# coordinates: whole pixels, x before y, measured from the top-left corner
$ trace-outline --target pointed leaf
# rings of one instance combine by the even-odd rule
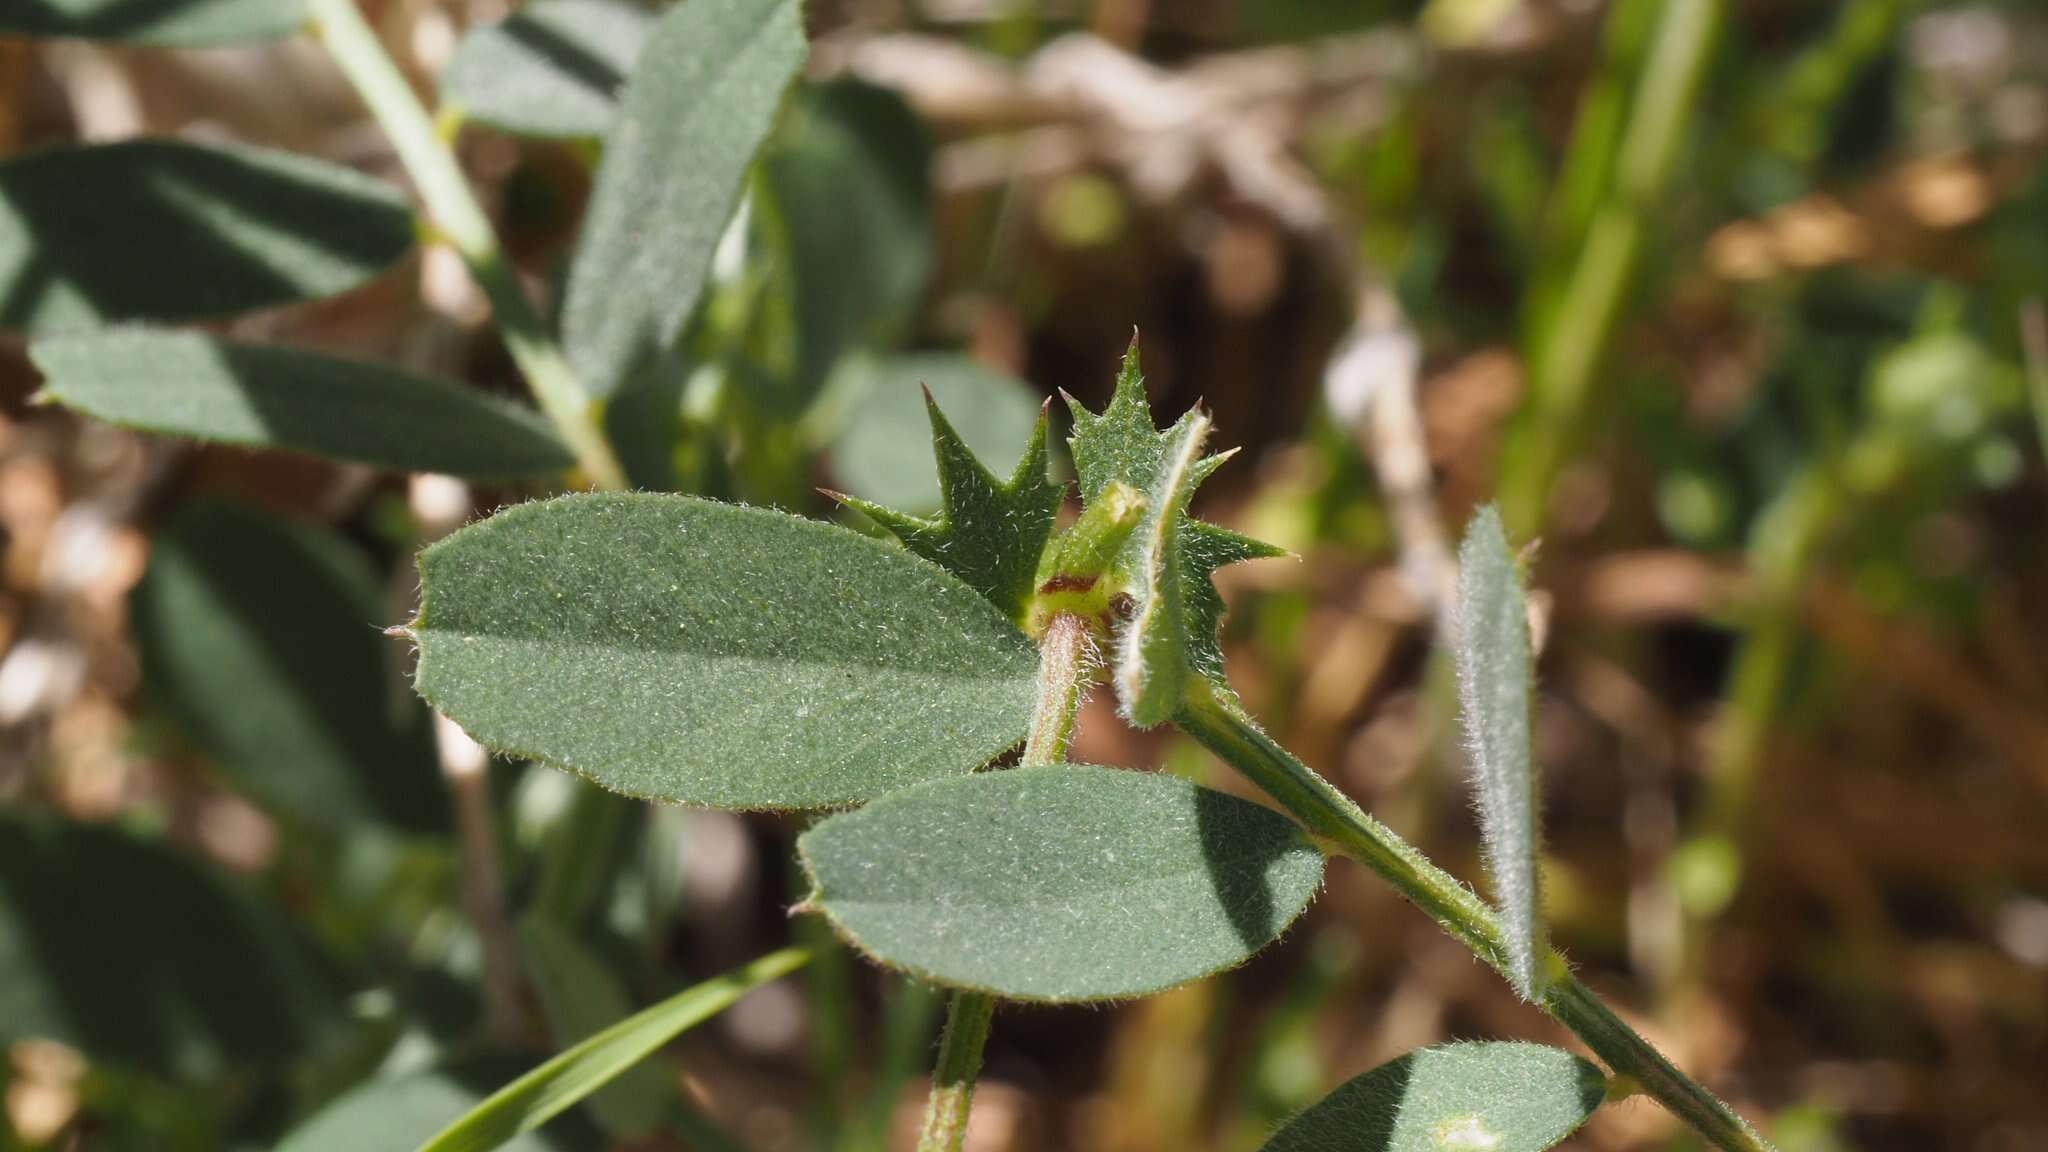
[[[1177,648],[1185,667],[1227,689],[1218,633],[1224,606],[1211,578],[1218,567],[1239,561],[1283,555],[1282,550],[1187,516],[1187,505],[1193,489],[1228,458],[1229,453],[1187,460],[1188,439],[1206,433],[1207,419],[1191,411],[1164,434],[1154,428],[1140,372],[1136,339],[1126,353],[1111,402],[1100,415],[1069,399],[1075,421],[1071,445],[1084,504],[1093,503],[1116,483],[1147,494],[1146,517],[1127,543],[1114,575],[1132,598],[1133,618],[1148,621],[1135,649],[1128,631],[1121,648],[1118,687],[1126,715],[1143,726],[1159,722],[1173,709],[1183,680],[1166,662]],[[1154,596],[1161,598],[1157,613],[1148,614],[1148,605]],[[1148,650],[1156,664],[1148,666],[1141,655]],[[1176,503],[1172,512],[1162,506],[1162,498]]]
[[[935,470],[932,455],[905,448],[931,440],[937,455],[941,445],[924,396],[927,391],[972,458],[1000,464],[1016,460],[1030,448],[1044,402],[1031,387],[968,356],[942,353],[899,356],[848,366],[843,425],[828,447],[833,477],[849,494],[908,513],[925,514],[943,508],[946,461],[941,457]],[[1034,487],[1053,487],[1039,471]]]
[[[866,83],[844,80],[800,89],[787,127],[763,154],[763,177],[787,235],[797,345],[793,402],[807,403],[848,351],[892,345],[923,299],[933,258],[929,132],[899,93]],[[863,492],[877,499],[893,502],[894,496]]]
[[[126,320],[178,321],[218,316],[334,294],[362,283],[400,258],[414,243],[413,215],[397,188],[351,170],[287,153],[237,146],[203,146],[163,138],[33,152],[0,163],[0,327],[44,333],[88,328]]]
[[[799,838],[799,852],[816,890],[811,901],[858,947],[885,964],[943,984],[1025,1000],[1086,1001],[1146,995],[1240,964],[1273,940],[1303,911],[1321,881],[1322,857],[1291,822],[1270,810],[1175,778],[1096,767],[1051,764],[927,784],[881,797],[861,810],[830,816]]]
[[[132,608],[146,691],[237,787],[259,803],[332,828],[372,819],[411,831],[436,832],[447,827],[447,807],[425,711],[392,684],[389,649],[374,627],[389,614],[384,583],[360,553],[327,532],[230,505],[211,503],[187,506],[157,535],[147,571],[133,593]]]
[[[339,981],[281,909],[257,899],[200,862],[110,826],[74,825],[17,812],[0,812],[0,1044],[35,1035],[76,1046],[92,1059],[177,1079],[216,1077],[226,1065],[282,1064],[342,1032],[346,1012]]]
[[[1008,481],[998,480],[980,461],[969,442],[943,414],[936,387],[923,405],[937,464],[942,514],[934,519],[910,516],[884,505],[895,501],[846,500],[901,540],[913,552],[945,568],[980,592],[1013,620],[1020,620],[1031,595],[1038,561],[1054,525],[1063,491],[1047,478],[1046,423],[1042,405],[1033,405],[1027,396],[1007,397],[994,404],[970,403],[960,406],[972,417],[976,440],[986,442],[999,434],[995,426],[1023,417],[1022,456]],[[841,472],[856,489],[871,493],[893,487],[889,472],[873,468],[872,461],[907,459],[903,444],[917,436],[895,412],[902,389],[895,395],[876,393],[835,450]],[[957,392],[955,385],[974,378],[931,373],[930,380]],[[886,377],[908,383],[903,376]]]
[[[498,1055],[412,1073],[375,1078],[338,1097],[288,1134],[274,1152],[365,1152],[370,1149],[409,1152],[482,1102],[494,1089],[519,1075],[525,1063]],[[578,1111],[559,1118],[543,1132],[527,1131],[498,1146],[511,1152],[598,1152],[609,1145]]]
[[[36,341],[29,350],[50,394],[67,405],[108,422],[159,433],[252,448],[298,452],[399,470],[499,478],[559,471],[574,461],[539,414],[464,387],[379,365],[283,347],[237,343],[194,332],[123,329]]]
[[[655,14],[631,0],[535,0],[499,22],[473,31],[463,40],[439,77],[440,100],[469,119],[514,132],[543,137],[598,137],[607,131],[617,111],[617,97],[655,25]]]
[[[554,1036],[563,1044],[579,1043],[630,1016],[633,1007],[614,972],[555,921],[530,914],[519,926],[523,952]],[[610,1135],[627,1140],[648,1138],[662,1122],[673,1093],[659,1065],[644,1061],[625,1070],[611,1083],[591,1096],[590,1109]]]
[[[549,761],[614,790],[645,798],[733,808],[819,807],[855,803],[910,783],[969,772],[1018,742],[1029,722],[1036,662],[1030,643],[972,589],[931,564],[881,540],[774,512],[651,493],[576,496],[518,506],[451,536],[421,554],[418,690],[489,747]]]
[[[1540,998],[1545,940],[1537,872],[1540,819],[1531,745],[1532,671],[1525,596],[1497,509],[1487,505],[1474,516],[1460,549],[1455,625],[1457,675],[1463,724],[1478,800],[1487,863],[1505,931],[1510,980],[1525,1000]]]
[[[305,25],[303,0],[160,0],[146,4],[128,0],[11,0],[0,6],[0,36],[69,37],[140,43],[186,48],[275,39],[290,35]]]
[[[806,54],[799,0],[689,0],[661,17],[625,87],[594,188],[588,220],[572,265],[563,320],[565,342],[586,387],[599,398],[613,393],[638,368],[674,345],[702,290],[715,247],[733,212],[745,173],[771,124],[785,88]]]
[[[487,1152],[536,1127],[601,1088],[655,1052],[680,1033],[720,1013],[749,992],[801,967],[810,957],[802,949],[787,949],[761,958],[720,977],[700,983],[577,1044],[496,1093],[420,1147],[419,1152]]]
[[[1463,1043],[1416,1050],[1351,1080],[1281,1128],[1261,1152],[1543,1152],[1566,1138],[1603,1102],[1606,1086],[1600,1069],[1564,1050],[1524,1043]]]

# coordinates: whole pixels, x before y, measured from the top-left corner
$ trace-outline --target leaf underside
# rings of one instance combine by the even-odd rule
[[[422,695],[492,749],[554,763],[613,790],[648,799],[727,808],[807,808],[855,803],[912,783],[970,772],[1017,744],[1028,724],[1037,661],[1028,641],[971,588],[927,562],[878,539],[775,512],[658,494],[592,494],[520,505],[458,532],[422,553],[417,686]]]
[[[845,500],[894,535],[911,551],[945,569],[979,592],[1013,621],[1021,620],[1032,593],[1037,564],[1056,519],[1063,489],[1048,479],[1047,423],[1042,408],[1018,463],[1007,481],[997,479],[980,461],[928,393],[925,406],[937,466],[942,512],[935,518],[916,517],[864,499]]]
[[[731,216],[746,172],[771,125],[785,89],[806,54],[799,0],[691,0],[662,15],[621,95],[569,278],[562,329],[569,357],[593,397],[611,396],[640,368],[659,359],[675,344],[702,291],[716,245]]]
[[[1478,802],[1487,865],[1506,936],[1508,973],[1519,994],[1532,1001],[1539,997],[1545,939],[1538,882],[1539,812],[1531,739],[1533,673],[1524,592],[1499,514],[1489,505],[1474,517],[1461,544],[1455,621],[1457,669],[1462,718]]]
[[[194,48],[282,38],[305,26],[304,0],[161,0],[145,4],[129,0],[12,0],[0,5],[0,34],[30,37],[63,37],[150,44],[165,47]]]
[[[208,318],[331,295],[359,285],[399,259],[414,244],[413,214],[400,191],[388,183],[322,161],[266,149],[142,138],[113,144],[47,149],[0,162],[0,327],[44,334],[139,320],[170,322]]]
[[[1569,1136],[1604,1101],[1604,1076],[1598,1068],[1566,1051],[1534,1044],[1486,1042],[1454,1044],[1416,1050],[1354,1078],[1284,1125],[1263,1147],[1261,1152],[1543,1152]]]
[[[536,0],[494,24],[475,30],[464,39],[439,76],[440,101],[461,111],[464,117],[511,132],[541,137],[598,137],[604,135],[617,111],[617,98],[656,22],[650,10],[629,0]]]
[[[1320,883],[1323,859],[1290,821],[1265,808],[1167,776],[1074,765],[1020,768],[928,784],[882,797],[858,811],[829,816],[799,839],[800,855],[816,889],[812,901],[850,941],[882,963],[942,984],[1033,1001],[1091,1001],[1145,995],[1237,965],[1274,940],[1306,906]]]
[[[507,477],[562,471],[574,460],[538,414],[456,384],[379,365],[290,348],[232,342],[199,333],[126,328],[36,341],[29,351],[51,395],[71,407],[108,422],[153,432],[251,448],[290,451],[395,470],[445,473],[473,477]]]

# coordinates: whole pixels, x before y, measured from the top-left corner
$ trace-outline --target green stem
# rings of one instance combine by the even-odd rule
[[[964,1141],[974,1088],[996,1001],[991,995],[963,991],[954,993],[948,1001],[944,1030],[917,1152],[958,1152]],[[1040,639],[1040,661],[1036,701],[1020,766],[1051,764],[1066,760],[1080,703],[1093,668],[1092,640],[1088,625],[1080,616],[1064,613],[1051,618]]]
[[[431,228],[458,252],[490,302],[498,328],[540,408],[550,418],[592,484],[609,490],[627,488],[624,472],[600,428],[596,410],[505,257],[496,234],[442,134],[352,0],[308,0],[312,28],[391,141],[422,199]]]
[[[1265,734],[1234,700],[1198,681],[1184,702],[1175,723],[1263,789],[1333,849],[1364,863],[1505,977],[1507,956],[1502,928],[1495,914],[1470,888],[1434,864]],[[1548,977],[1539,1006],[1576,1035],[1617,1074],[1629,1077],[1717,1148],[1730,1152],[1768,1152],[1772,1146],[1725,1104],[1680,1071],[1622,1021],[1574,977],[1562,955],[1552,951],[1547,960]]]
[[[1680,139],[1692,118],[1720,18],[1721,0],[1665,0],[1635,89],[1627,125],[1616,145],[1611,186],[1587,223],[1570,272],[1553,308],[1546,304],[1527,355],[1531,374],[1527,404],[1503,460],[1500,496],[1508,529],[1518,539],[1540,535],[1550,486],[1587,399],[1596,370],[1609,345],[1643,252],[1650,214],[1669,184]],[[1616,8],[1616,20],[1632,16],[1633,5]]]

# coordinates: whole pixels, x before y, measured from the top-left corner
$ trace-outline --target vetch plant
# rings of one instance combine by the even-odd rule
[[[1530,749],[1531,658],[1521,577],[1496,514],[1482,511],[1462,550],[1455,648],[1495,900],[1489,905],[1267,736],[1231,691],[1218,634],[1224,608],[1212,574],[1278,550],[1190,515],[1194,492],[1230,455],[1207,453],[1210,419],[1192,411],[1161,432],[1146,401],[1135,340],[1103,412],[1071,404],[1080,514],[1061,530],[1044,411],[1007,479],[985,467],[935,403],[928,406],[942,506],[930,517],[845,498],[893,540],[769,510],[681,495],[634,491],[603,417],[682,344],[755,157],[806,50],[795,0],[689,0],[655,19],[638,56],[559,1],[521,16],[590,34],[594,59],[630,74],[557,103],[492,94],[493,59],[520,59],[515,37],[473,42],[446,95],[518,130],[605,136],[588,224],[570,267],[560,337],[524,292],[440,131],[350,0],[196,1],[122,23],[87,1],[10,9],[0,29],[188,44],[281,34],[304,16],[388,133],[426,209],[417,231],[397,191],[354,173],[279,153],[159,141],[54,151],[0,164],[0,252],[29,251],[73,217],[118,225],[82,230],[54,288],[8,297],[0,322],[27,331],[50,396],[107,420],[203,440],[473,476],[571,475],[599,490],[514,505],[423,550],[418,616],[399,630],[418,646],[417,692],[490,749],[552,765],[632,798],[720,808],[829,810],[797,842],[810,890],[800,904],[874,962],[952,990],[920,1150],[958,1150],[997,1001],[1092,1002],[1144,996],[1241,964],[1278,938],[1309,904],[1332,856],[1367,866],[1571,1032],[1606,1066],[1539,1045],[1482,1042],[1421,1050],[1356,1078],[1277,1131],[1267,1147],[1534,1151],[1553,1146],[1610,1097],[1650,1095],[1722,1150],[1767,1149],[1750,1125],[1658,1053],[1581,984],[1546,940],[1536,880],[1538,794]],[[387,367],[149,327],[342,291],[398,258],[419,231],[456,249],[484,290],[538,413]],[[342,1104],[392,1139],[439,1151],[499,1147],[612,1084],[672,1037],[809,959],[796,949],[773,953],[586,1037],[444,1126],[368,1097]],[[1067,762],[1080,701],[1101,683],[1137,727],[1175,726],[1239,771],[1272,806],[1151,773]],[[424,822],[438,814],[398,784],[279,791],[277,806]],[[253,773],[294,733],[236,721],[231,699],[184,700],[230,764]],[[276,572],[310,574],[350,601],[369,581],[324,548],[284,533],[265,547]],[[148,604],[192,601],[211,585],[203,565],[172,550],[147,590]],[[177,638],[163,649],[176,666],[262,667],[249,651]],[[363,1146],[337,1112],[299,1131],[286,1148]],[[535,925],[529,946],[558,973],[582,970],[572,943]],[[420,732],[397,724],[352,735],[418,757]],[[406,1085],[413,1101],[461,1098],[452,1072]],[[181,525],[179,540],[242,529],[218,514]],[[203,291],[174,287],[161,268],[184,268]],[[607,1109],[615,1127],[640,1123],[624,1102]],[[68,837],[38,834],[55,860]]]

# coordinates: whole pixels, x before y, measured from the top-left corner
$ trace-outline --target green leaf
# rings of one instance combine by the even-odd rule
[[[1263,1152],[1544,1152],[1566,1138],[1603,1102],[1606,1086],[1600,1069],[1564,1050],[1524,1043],[1463,1043],[1416,1050],[1351,1080],[1281,1128],[1263,1147]]]
[[[518,1075],[524,1065],[506,1057],[496,1056],[407,1074],[373,1079],[337,1098],[286,1136],[275,1152],[402,1152],[418,1147],[453,1120],[475,1108],[497,1086]],[[596,1152],[608,1145],[579,1112],[559,1118],[545,1133],[526,1132],[500,1145],[510,1152]]]
[[[1139,368],[1139,349],[1135,337],[1126,353],[1111,402],[1101,414],[1092,413],[1069,396],[1075,426],[1070,442],[1084,504],[1092,504],[1116,483],[1146,494],[1145,517],[1127,542],[1112,578],[1132,597],[1132,619],[1145,622],[1142,632],[1125,634],[1120,647],[1118,685],[1124,710],[1134,722],[1147,726],[1163,721],[1177,703],[1182,678],[1170,664],[1176,650],[1188,669],[1227,689],[1219,633],[1224,604],[1211,579],[1216,568],[1239,561],[1285,555],[1282,550],[1190,517],[1186,510],[1194,488],[1231,455],[1196,456],[1209,422],[1191,411],[1163,434],[1154,427]]]
[[[1510,980],[1523,998],[1534,1002],[1542,994],[1543,956],[1546,948],[1537,872],[1540,824],[1531,739],[1533,673],[1524,590],[1498,511],[1489,505],[1473,516],[1460,549],[1455,620],[1455,650],[1462,719],[1477,792],[1486,859],[1504,929]]]
[[[1046,422],[1042,407],[1009,481],[998,480],[979,460],[966,441],[942,413],[937,400],[927,392],[925,402],[944,509],[936,519],[911,516],[870,501],[846,497],[844,501],[896,535],[909,550],[941,566],[975,589],[1014,621],[1021,621],[1031,596],[1037,564],[1055,521],[1063,490],[1047,479]],[[852,437],[849,462],[873,453],[901,460],[908,428],[881,437],[878,429]],[[863,484],[868,490],[889,485]]]
[[[861,810],[830,816],[799,838],[799,852],[816,890],[810,902],[859,948],[888,965],[943,984],[1024,1000],[1087,1001],[1146,995],[1238,965],[1272,941],[1303,911],[1320,883],[1323,859],[1291,821],[1265,808],[1164,775],[1053,764],[940,781],[883,796]]]
[[[703,289],[712,254],[737,201],[742,181],[806,50],[799,0],[688,0],[661,17],[624,91],[593,191],[588,220],[571,268],[563,321],[568,352],[594,397],[611,395],[641,366],[660,357],[676,342]]]
[[[138,329],[124,329],[36,341],[29,351],[51,395],[71,407],[109,422],[164,434],[254,448],[298,452],[395,469],[484,477],[516,476],[565,470],[574,460],[538,414],[461,386],[373,364],[282,347],[237,343],[199,333]]]
[[[788,241],[797,350],[792,408],[814,396],[837,363],[851,350],[892,345],[923,299],[933,259],[930,167],[933,147],[925,126],[895,91],[851,80],[800,89],[788,127],[764,153],[763,175]],[[861,493],[891,501],[894,494]]]
[[[0,36],[69,37],[142,43],[171,47],[201,47],[280,38],[292,34],[305,25],[304,0],[160,0],[143,4],[130,0],[11,0],[0,7]]]
[[[486,1152],[535,1127],[601,1088],[655,1052],[680,1033],[720,1013],[751,990],[800,968],[810,957],[802,949],[788,949],[765,956],[720,977],[700,983],[577,1044],[507,1086],[420,1146],[419,1152]]]
[[[129,320],[179,321],[224,315],[335,294],[366,281],[400,258],[414,243],[413,215],[397,188],[379,180],[320,161],[271,150],[145,139],[29,153],[0,163],[0,327],[43,333],[76,330]]]
[[[467,118],[513,132],[543,137],[600,137],[607,131],[617,110],[617,97],[656,22],[653,12],[628,0],[536,0],[499,22],[474,30],[464,39],[439,76],[440,102],[459,110]]]
[[[1028,641],[969,586],[892,544],[784,514],[655,494],[598,494],[521,505],[461,531],[422,553],[417,683],[422,695],[490,747],[555,763],[611,789],[644,798],[736,809],[848,805],[918,781],[970,772],[1018,742],[1028,726],[1037,659]]]
[[[337,829],[368,819],[423,833],[446,829],[448,815],[426,712],[392,682],[391,649],[375,628],[389,613],[384,582],[359,553],[329,533],[227,504],[205,503],[186,506],[157,534],[146,573],[131,598],[146,691],[239,789],[268,807]]]
[[[529,915],[519,926],[524,954],[554,1035],[563,1044],[583,1041],[631,1015],[632,1005],[613,972],[554,920]],[[674,1094],[659,1065],[643,1062],[624,1070],[614,1081],[590,1097],[590,1108],[609,1134],[621,1140],[648,1138],[661,1123]]]
[[[962,481],[961,462],[946,459],[949,450],[932,421],[930,402],[945,412],[954,445],[964,444],[973,459],[1005,461],[1036,452],[1041,456],[1033,490],[1058,489],[1045,478],[1044,445],[1034,443],[1045,403],[1028,385],[962,354],[916,354],[850,364],[844,370],[849,381],[843,395],[844,421],[828,450],[834,479],[853,496],[908,513],[923,514],[945,508],[947,469],[954,469],[952,480]],[[934,455],[904,449],[930,439]]]
[[[338,979],[278,908],[256,899],[196,860],[112,827],[71,824],[18,812],[0,812],[0,1043],[32,1036],[62,1040],[97,1060],[183,1080],[218,1076],[226,1065],[281,1064],[339,1034],[345,1011]]]

